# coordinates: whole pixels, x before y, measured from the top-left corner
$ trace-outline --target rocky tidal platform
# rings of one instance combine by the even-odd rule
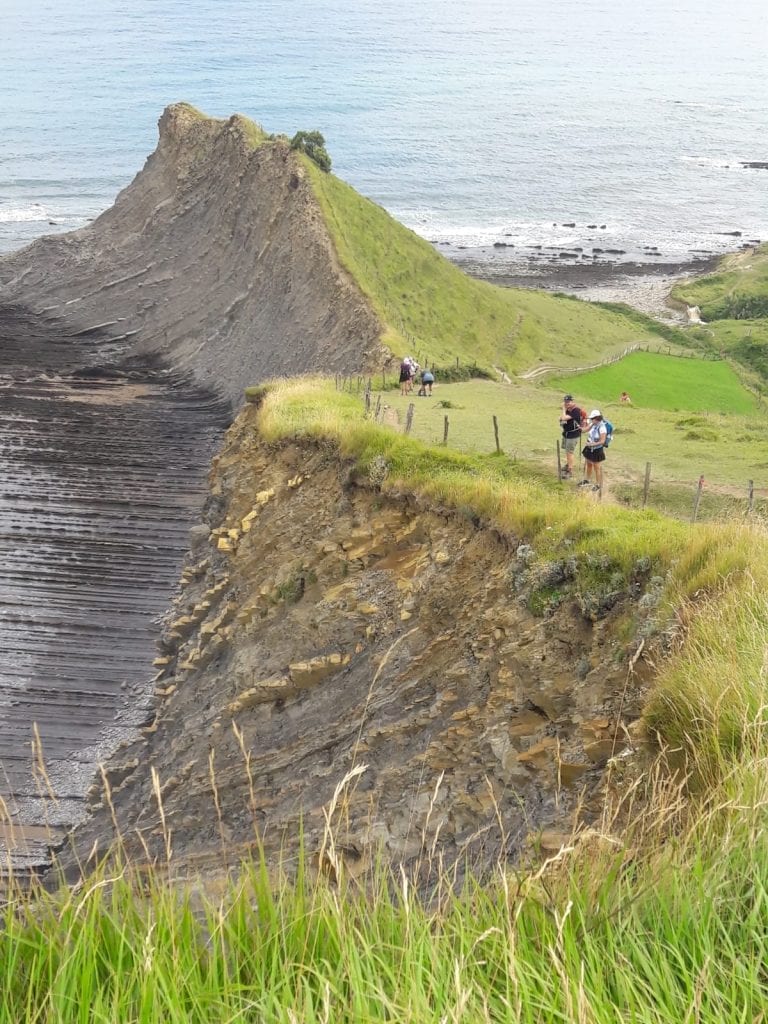
[[[66,339],[16,310],[0,311],[0,464],[3,468],[0,495],[0,793],[0,860],[10,856],[15,869],[35,870],[47,863],[49,850],[81,816],[85,793],[107,752],[148,714],[144,695],[151,684],[158,616],[167,608],[204,494],[207,469],[228,414],[210,395],[158,367],[102,366],[99,339]]]

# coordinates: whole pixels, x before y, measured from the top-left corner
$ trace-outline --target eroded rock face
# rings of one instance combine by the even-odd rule
[[[138,858],[166,856],[168,833],[175,858],[198,863],[244,853],[259,837],[271,857],[295,851],[301,821],[309,852],[323,849],[324,815],[344,777],[365,765],[345,786],[332,817],[336,841],[354,866],[365,866],[379,849],[394,860],[412,862],[435,850],[448,861],[468,855],[481,861],[521,855],[534,836],[560,835],[571,827],[577,810],[588,819],[600,812],[606,761],[628,746],[632,720],[639,716],[642,672],[629,683],[615,635],[622,602],[593,622],[574,597],[543,618],[532,615],[518,585],[527,560],[516,556],[516,543],[450,512],[425,506],[411,496],[386,496],[354,476],[329,447],[300,444],[267,447],[256,439],[251,408],[239,418],[213,471],[208,540],[197,536],[172,621],[167,624],[158,661],[157,716],[136,742],[119,751],[110,768],[117,780],[110,799],[128,851]],[[93,817],[77,836],[79,850],[104,849],[114,833],[103,789],[91,793]],[[165,832],[151,773],[154,767],[162,793]]]
[[[169,107],[161,117],[159,144],[131,185],[119,195],[113,207],[88,226],[72,233],[42,238],[17,253],[0,258],[0,306],[19,306],[47,318],[63,333],[97,332],[112,362],[121,355],[157,356],[239,406],[244,386],[271,376],[316,370],[349,370],[377,364],[381,326],[365,300],[339,265],[320,210],[298,158],[283,141],[252,147],[248,122],[236,115],[227,121],[203,118],[184,104]]]

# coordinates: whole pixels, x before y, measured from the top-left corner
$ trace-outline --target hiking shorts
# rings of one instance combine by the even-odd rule
[[[603,447],[591,448],[589,446],[585,446],[582,453],[587,461],[594,463],[605,461],[606,456]]]
[[[562,450],[568,453],[572,453],[576,451],[580,438],[581,437],[575,437],[571,438],[565,437],[562,442]]]

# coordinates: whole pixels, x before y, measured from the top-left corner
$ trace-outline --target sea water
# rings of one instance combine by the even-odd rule
[[[106,208],[134,175],[156,143],[156,121],[167,103],[183,99],[218,117],[242,111],[276,133],[318,128],[325,135],[336,173],[450,254],[459,247],[496,246],[525,254],[533,247],[622,249],[624,257],[683,258],[698,250],[719,251],[768,234],[768,170],[744,167],[748,161],[767,161],[768,33],[764,0],[251,0],[0,0],[0,250],[10,250],[40,235],[80,227]]]

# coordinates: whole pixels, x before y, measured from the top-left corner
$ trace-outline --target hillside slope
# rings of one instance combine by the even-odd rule
[[[307,160],[307,168],[340,258],[387,327],[386,342],[396,354],[409,352],[439,366],[459,361],[499,366],[510,372],[518,372],[544,361],[563,366],[592,362],[633,342],[658,341],[659,324],[636,311],[603,308],[565,295],[556,296],[540,291],[503,288],[469,277],[419,236],[402,226],[380,207],[334,176],[322,173]]]
[[[566,365],[589,355],[591,362],[631,341],[648,341],[656,328],[652,320],[603,309],[569,298],[499,288],[470,278],[376,205],[290,148],[285,138],[269,138],[258,126],[238,114],[226,120],[209,119],[185,103],[169,107],[161,117],[158,146],[134,181],[118,196],[114,206],[88,226],[73,233],[42,238],[25,249],[0,259],[0,305],[24,307],[54,322],[65,333],[99,336],[105,363],[127,356],[156,356],[239,404],[243,385],[274,375],[320,370],[329,372],[374,369],[409,352],[438,365],[458,361],[516,371],[542,360]]]
[[[680,282],[673,290],[672,298],[690,305],[699,305],[707,326],[691,332],[701,345],[724,353],[757,376],[754,383],[764,392],[768,383],[768,245],[762,245],[724,258],[715,273],[693,280]]]

